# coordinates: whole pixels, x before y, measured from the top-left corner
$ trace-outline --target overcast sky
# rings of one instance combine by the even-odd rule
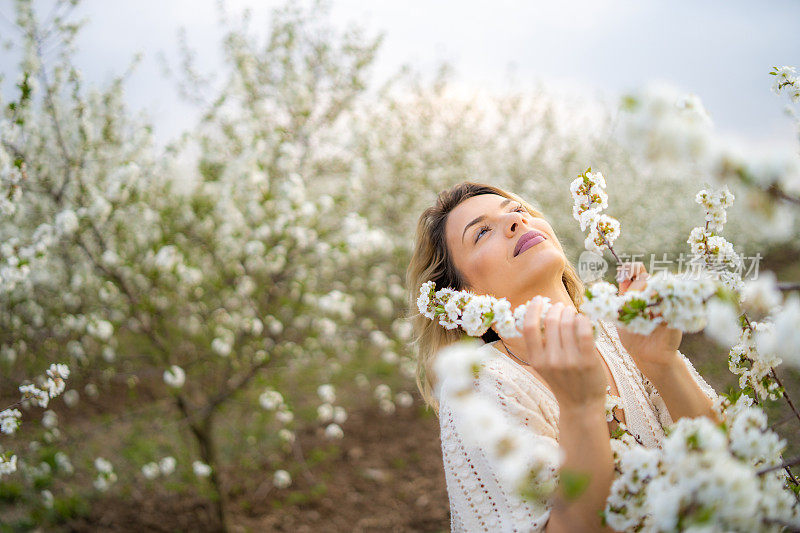
[[[410,0],[398,1],[333,0],[331,14],[335,25],[358,21],[370,34],[387,33],[374,72],[380,80],[407,62],[429,73],[442,58],[453,62],[460,82],[501,89],[511,67],[522,84],[540,80],[553,86],[611,99],[654,80],[664,80],[701,97],[720,133],[767,145],[795,148],[797,142],[791,121],[782,113],[786,100],[771,92],[771,65],[800,65],[800,0],[754,2],[747,0],[705,1],[614,1]],[[189,44],[199,52],[201,69],[212,71],[221,66],[216,0],[85,0],[78,12],[91,18],[80,37],[78,62],[88,82],[103,83],[122,70],[137,50],[145,54],[125,94],[133,108],[147,110],[155,123],[157,137],[163,142],[192,126],[197,113],[179,102],[173,83],[164,77],[158,56],[161,51],[174,62],[178,27],[186,27]],[[254,13],[254,27],[266,27],[271,9],[283,3],[275,0],[228,0],[228,5],[234,13],[249,5]],[[4,94],[17,73],[14,54],[0,51],[0,71],[7,77]],[[4,39],[14,35],[6,20],[13,18],[12,0],[0,0],[0,34]]]

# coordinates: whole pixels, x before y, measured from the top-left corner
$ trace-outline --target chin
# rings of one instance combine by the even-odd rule
[[[560,279],[564,271],[567,264],[567,258],[558,250],[548,250],[538,254],[532,254],[529,261],[524,262],[521,269],[524,277],[531,281],[536,280],[540,280],[550,277],[554,279]]]
[[[565,255],[557,248],[550,246],[539,250],[531,250],[522,253],[525,254],[532,252],[526,259],[525,263],[535,268],[541,268],[560,265],[562,269],[566,266],[567,262]]]

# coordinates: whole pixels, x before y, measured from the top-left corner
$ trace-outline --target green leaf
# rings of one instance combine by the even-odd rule
[[[563,493],[567,499],[572,500],[580,496],[586,489],[590,481],[590,475],[584,472],[572,470],[566,470],[562,469],[560,473],[560,481]]]

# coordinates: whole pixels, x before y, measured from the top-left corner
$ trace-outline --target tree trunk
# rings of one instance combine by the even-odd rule
[[[223,533],[228,533],[230,529],[228,519],[226,496],[222,484],[218,469],[218,458],[213,437],[214,409],[207,411],[202,420],[189,422],[189,427],[198,445],[200,457],[204,463],[211,467],[209,479],[215,491],[214,506],[219,525],[217,530]],[[191,420],[192,418],[189,407],[181,395],[176,395],[176,402],[180,411],[186,419]]]
[[[191,429],[198,443],[201,460],[211,467],[211,473],[209,478],[216,492],[215,507],[220,526],[220,531],[226,533],[230,530],[228,520],[226,495],[224,491],[218,469],[218,461],[217,454],[213,438],[213,413],[207,417],[199,424],[192,424]]]

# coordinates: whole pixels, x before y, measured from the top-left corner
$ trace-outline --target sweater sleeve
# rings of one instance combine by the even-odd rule
[[[502,465],[492,452],[483,445],[480,438],[475,438],[476,431],[487,431],[480,424],[479,415],[448,399],[446,394],[441,394],[439,412],[443,458],[450,504],[452,531],[543,531],[550,514],[549,505],[544,499],[523,500],[516,492],[506,476],[508,465]],[[475,383],[475,391],[482,401],[490,402],[494,412],[517,430],[526,446],[521,447],[530,455],[534,454],[538,444],[546,442],[557,446],[557,427],[551,423],[552,414],[541,408],[538,400],[526,392],[524,386],[505,375],[502,369],[490,367],[483,368]],[[524,468],[536,459],[524,456],[518,457],[520,468]],[[549,473],[555,474],[555,467]]]
[[[678,351],[678,353],[695,381],[707,397],[709,397],[712,401],[716,401],[718,398],[716,391],[711,387],[695,368],[691,362],[685,355]]]

